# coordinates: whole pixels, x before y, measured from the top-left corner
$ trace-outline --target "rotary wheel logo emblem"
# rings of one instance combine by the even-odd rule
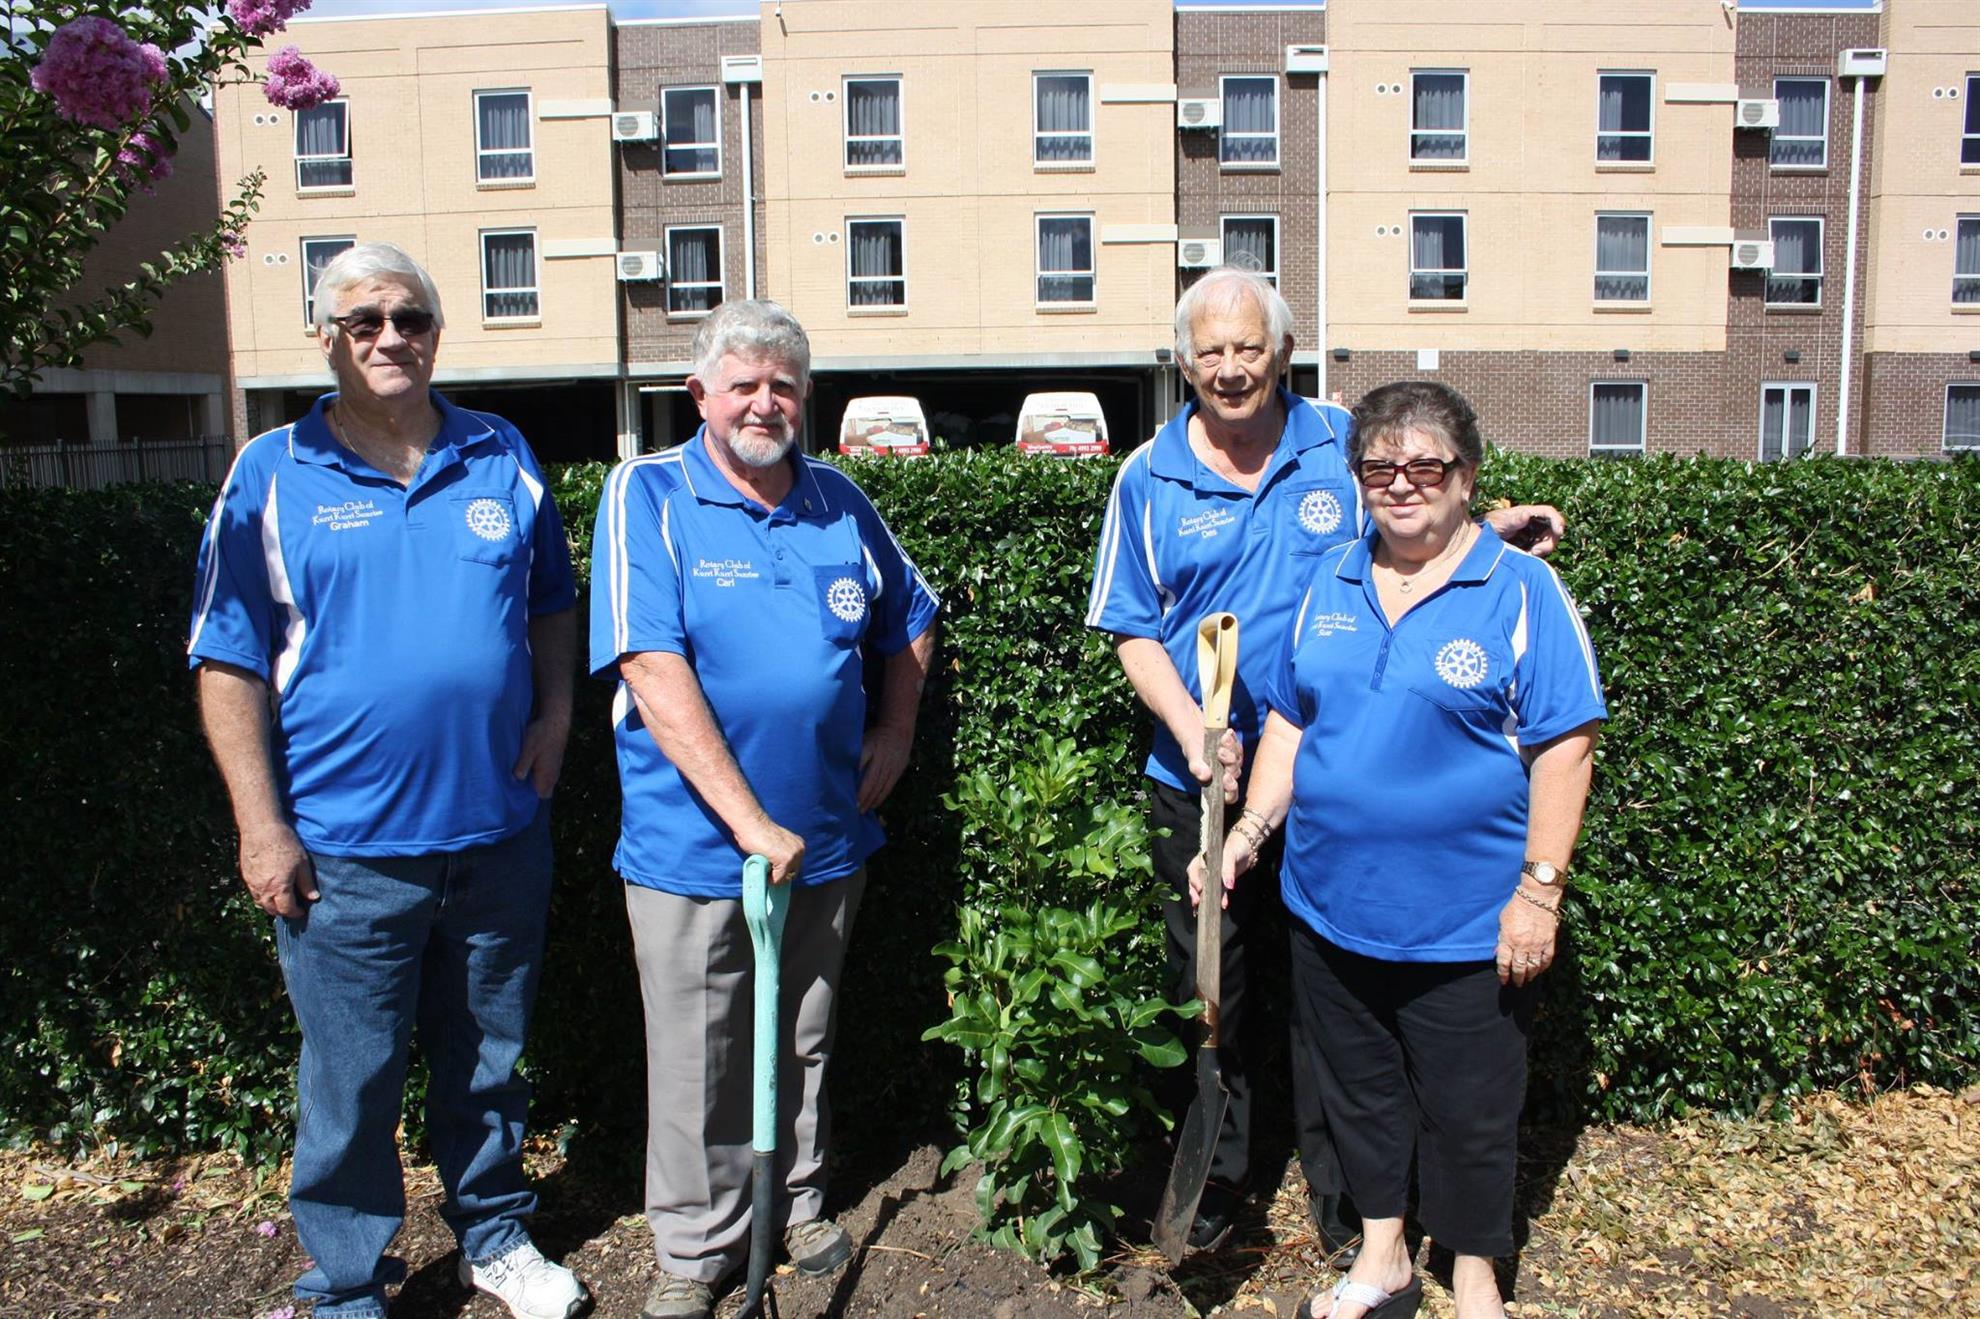
[[[1316,490],[1307,493],[1300,502],[1297,514],[1300,525],[1309,532],[1316,534],[1329,534],[1338,529],[1342,521],[1342,508],[1338,499],[1330,491]]]
[[[465,515],[467,526],[478,538],[493,542],[508,538],[511,532],[511,522],[509,514],[500,501],[492,499],[477,499],[468,504]]]
[[[1484,649],[1475,641],[1460,638],[1446,643],[1438,652],[1434,662],[1435,670],[1441,678],[1453,687],[1464,689],[1476,687],[1485,680],[1488,670],[1488,656]]]
[[[843,621],[854,622],[863,617],[866,607],[866,594],[862,585],[850,578],[841,577],[832,582],[826,593],[826,602],[832,613]]]

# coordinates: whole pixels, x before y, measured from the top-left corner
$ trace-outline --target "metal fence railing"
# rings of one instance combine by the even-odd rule
[[[231,450],[226,436],[208,436],[185,440],[143,441],[98,445],[68,444],[0,445],[0,488],[50,488],[99,489],[122,484],[153,481],[216,482],[224,478]]]

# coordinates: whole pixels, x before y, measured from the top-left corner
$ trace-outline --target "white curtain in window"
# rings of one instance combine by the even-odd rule
[[[1234,78],[1223,83],[1223,124],[1219,157],[1224,163],[1271,162],[1277,159],[1276,80],[1269,78]],[[1255,133],[1267,136],[1241,136]]]
[[[1601,78],[1598,100],[1598,161],[1641,161],[1650,159],[1651,139],[1646,136],[1622,136],[1626,134],[1647,133],[1650,127],[1650,79],[1638,76],[1610,76]]]
[[[1227,264],[1269,275],[1276,275],[1275,253],[1273,249],[1273,223],[1269,219],[1257,220],[1228,220],[1223,227],[1223,260]]]
[[[1595,447],[1639,447],[1642,439],[1644,391],[1637,385],[1595,385],[1593,392],[1591,426],[1591,445]]]
[[[1641,300],[1648,296],[1647,268],[1649,256],[1648,223],[1640,217],[1598,217],[1596,265],[1595,297],[1600,301]]]
[[[1414,272],[1462,271],[1466,263],[1463,218],[1458,216],[1418,216],[1412,221],[1412,267]],[[1415,299],[1462,299],[1464,295],[1464,274],[1413,273],[1410,294]]]
[[[668,257],[669,309],[673,311],[710,310],[720,302],[720,290],[716,283],[721,278],[716,268],[717,242],[714,231],[676,231],[670,236]],[[706,287],[681,287],[701,284]]]
[[[849,226],[851,274],[855,277],[849,288],[849,301],[855,306],[899,306],[904,300],[904,268],[900,224],[887,223]]]
[[[1090,80],[1084,76],[1066,75],[1047,75],[1036,78],[1036,160],[1043,162],[1088,161],[1092,159]]]
[[[1465,78],[1460,74],[1418,74],[1414,79],[1412,157],[1418,159],[1463,159],[1465,155]]]
[[[720,168],[715,92],[707,89],[695,89],[663,92],[665,129],[663,169],[668,173],[714,173]]]
[[[1815,228],[1812,224],[1778,224],[1772,227],[1772,238],[1775,246],[1773,270],[1783,274],[1811,273],[1816,267]]]
[[[332,259],[354,245],[349,239],[335,242],[305,242],[303,249],[306,294],[305,309],[305,321],[314,321],[314,293],[322,271]]]
[[[1039,300],[1043,302],[1060,301],[1090,302],[1093,297],[1093,266],[1091,221],[1085,218],[1043,219],[1039,226]]]
[[[1953,298],[1954,303],[1980,303],[1980,218],[1961,218],[1958,222],[1955,252],[1955,275]]]
[[[1781,123],[1774,133],[1770,149],[1770,162],[1777,165],[1823,165],[1826,158],[1827,83],[1822,80],[1784,80],[1777,84]]]
[[[1769,388],[1763,391],[1762,436],[1762,460],[1770,461],[1801,456],[1809,450],[1812,437],[1812,394],[1802,389]]]
[[[1974,449],[1980,448],[1980,386],[1953,386],[1948,390],[1944,443],[1945,448]]]
[[[1963,132],[1961,160],[1963,164],[1980,164],[1980,78],[1970,77],[1966,81],[1966,105]]]
[[[483,96],[478,98],[481,157],[480,162],[480,178],[487,179],[529,177],[533,172],[530,131],[529,100],[525,94]]]
[[[484,239],[484,287],[486,291],[485,314],[490,317],[527,316],[535,315],[538,309],[534,262],[534,236],[530,234],[487,235]]]
[[[884,165],[901,163],[901,120],[899,83],[888,80],[847,82],[845,90],[848,138],[885,138],[877,141],[848,141],[846,163],[850,165]]]
[[[296,153],[298,157],[349,157],[346,133],[346,104],[331,103],[296,112]],[[298,185],[302,187],[347,186],[351,181],[351,167],[348,159],[298,160]]]

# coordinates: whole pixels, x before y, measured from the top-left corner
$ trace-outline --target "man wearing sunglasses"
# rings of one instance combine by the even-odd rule
[[[291,1209],[313,1266],[295,1286],[321,1317],[384,1319],[387,1286],[405,1278],[404,1262],[383,1254],[403,1221],[404,1196],[397,1140],[409,1041],[416,1025],[429,1067],[427,1127],[447,1198],[441,1212],[461,1244],[460,1276],[526,1319],[568,1319],[589,1304],[582,1283],[536,1250],[523,1224],[536,1205],[520,1161],[529,1091],[516,1072],[538,983],[551,878],[548,799],[558,777],[571,714],[575,590],[563,527],[531,448],[505,420],[456,408],[430,387],[443,320],[438,294],[428,273],[396,246],[364,243],[337,256],[316,282],[317,338],[338,386],[299,421],[259,436],[240,451],[202,539],[190,646],[206,733],[233,802],[245,886],[274,923],[281,968],[302,1035]]]
[[[1124,671],[1156,725],[1148,764],[1152,826],[1168,831],[1152,843],[1156,876],[1164,888],[1171,984],[1180,1001],[1195,997],[1195,917],[1186,872],[1198,849],[1199,793],[1214,771],[1202,756],[1202,718],[1194,652],[1196,622],[1209,612],[1228,611],[1240,618],[1242,643],[1221,772],[1228,800],[1240,801],[1242,769],[1263,725],[1265,681],[1282,649],[1293,614],[1323,551],[1366,532],[1366,513],[1346,458],[1351,416],[1341,407],[1301,400],[1282,385],[1294,348],[1292,311],[1271,280],[1228,265],[1207,274],[1182,295],[1174,316],[1176,359],[1196,392],[1195,401],[1123,462],[1106,509],[1086,625],[1113,635]],[[1223,909],[1219,1063],[1231,1097],[1188,1244],[1207,1250],[1224,1242],[1245,1199],[1250,1164],[1251,1092],[1247,1071],[1246,936],[1277,897],[1274,848]],[[1295,1124],[1312,1217],[1324,1247],[1344,1269],[1353,1257],[1354,1215],[1342,1205],[1335,1159],[1313,1077],[1294,1075]],[[1520,506],[1487,515],[1508,538],[1531,527],[1539,554],[1551,551],[1562,526],[1555,510]],[[1169,1099],[1179,1121],[1189,1100],[1192,1068],[1182,1068]],[[1294,1042],[1295,1069],[1316,1054]]]

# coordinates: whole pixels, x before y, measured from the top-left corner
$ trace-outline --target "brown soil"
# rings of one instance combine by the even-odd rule
[[[1975,1315],[1980,1303],[1980,1088],[1961,1096],[1923,1090],[1853,1106],[1830,1096],[1803,1102],[1786,1122],[1695,1121],[1661,1128],[1532,1129],[1525,1134],[1520,1212],[1525,1247],[1507,1273],[1514,1316]],[[1118,1319],[1249,1313],[1290,1318],[1304,1292],[1330,1277],[1305,1217],[1296,1165],[1257,1203],[1225,1249],[1189,1258],[1172,1276],[1151,1251],[1124,1248],[1090,1279],[1054,1273],[971,1239],[973,1173],[938,1182],[939,1150],[927,1145],[866,1174],[845,1169],[840,1217],[861,1248],[850,1266],[833,1280],[779,1273],[775,1285],[784,1319],[830,1316],[1085,1319],[1103,1310]],[[291,1306],[288,1286],[304,1265],[276,1176],[261,1178],[226,1157],[140,1162],[101,1157],[74,1164],[42,1150],[0,1155],[0,1316],[273,1316]],[[533,1228],[540,1244],[591,1282],[600,1316],[635,1316],[654,1269],[630,1156],[592,1167],[580,1151],[567,1161],[547,1151],[531,1160],[544,1203]],[[400,1319],[502,1319],[499,1305],[456,1284],[453,1242],[437,1213],[440,1191],[430,1166],[408,1169],[409,1221],[395,1248],[412,1270],[393,1307]],[[1142,1232],[1161,1169],[1123,1185],[1132,1232]],[[1451,1314],[1436,1251],[1425,1248],[1426,1316]]]

